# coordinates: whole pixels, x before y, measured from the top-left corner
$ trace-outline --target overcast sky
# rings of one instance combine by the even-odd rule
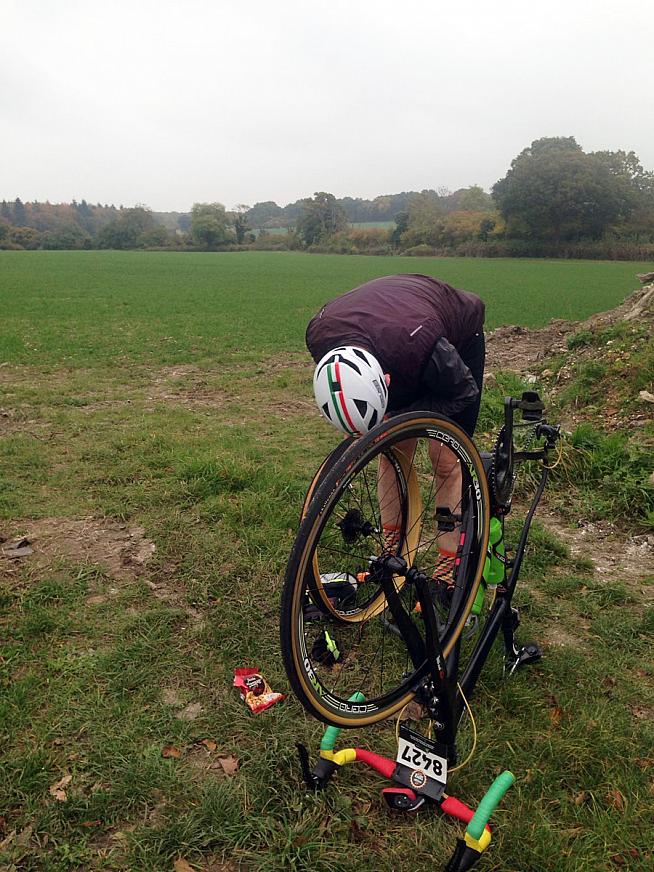
[[[282,205],[318,190],[360,197],[443,186],[452,189],[476,183],[488,188],[505,174],[513,157],[536,137],[573,134],[585,150],[634,149],[647,169],[654,169],[654,3],[650,0],[482,0],[189,0],[0,0],[0,199],[104,202],[129,205],[142,202],[157,210],[188,210],[195,201],[219,201],[228,206],[271,199]]]

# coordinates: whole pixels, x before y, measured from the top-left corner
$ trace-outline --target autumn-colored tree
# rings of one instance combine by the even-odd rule
[[[401,233],[400,237],[402,245],[407,248],[419,245],[427,245],[434,246],[439,242],[443,219],[443,211],[439,195],[434,191],[427,191],[416,195],[411,199],[408,210],[408,221],[406,230]]]

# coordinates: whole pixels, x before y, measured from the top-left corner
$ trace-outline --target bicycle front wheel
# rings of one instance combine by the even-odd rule
[[[412,565],[431,575],[444,539],[456,532],[458,569],[449,601],[436,602],[441,646],[446,659],[459,639],[471,610],[481,580],[488,540],[489,498],[482,462],[472,440],[452,422],[416,412],[389,420],[355,442],[346,450],[314,493],[289,559],[282,597],[280,630],[283,659],[292,688],[308,712],[326,723],[348,727],[369,725],[390,716],[412,699],[427,673],[427,663],[410,657],[403,637],[396,627],[381,587],[373,587],[367,574],[371,559],[388,552],[400,554]],[[321,571],[328,565],[352,588],[355,618],[349,621],[346,608],[316,612],[311,603],[323,596],[321,578],[313,569],[319,551]],[[393,580],[405,612],[424,641],[424,628],[413,588],[398,576]],[[396,531],[389,548],[387,529]]]

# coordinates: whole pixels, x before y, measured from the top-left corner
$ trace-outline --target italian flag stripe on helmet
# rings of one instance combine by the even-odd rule
[[[356,435],[358,432],[351,419],[346,406],[340,386],[340,371],[339,362],[327,366],[329,388],[334,407],[342,427],[352,435]]]

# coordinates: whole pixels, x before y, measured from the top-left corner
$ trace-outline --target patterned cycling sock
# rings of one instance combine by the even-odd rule
[[[400,534],[401,528],[396,525],[383,524],[383,535],[384,539],[383,548],[385,554],[395,553],[400,542]]]
[[[441,548],[439,551],[439,556],[432,576],[432,580],[439,584],[449,587],[454,587],[454,575],[456,554],[445,550]]]

